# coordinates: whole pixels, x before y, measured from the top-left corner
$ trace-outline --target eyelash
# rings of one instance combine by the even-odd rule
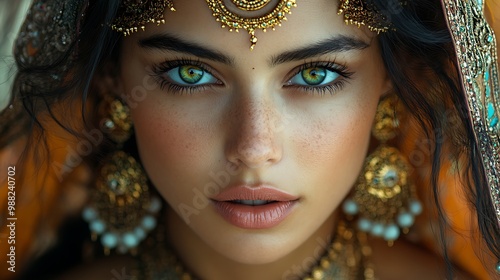
[[[317,86],[291,85],[284,85],[287,87],[291,87],[307,92],[312,95],[317,95],[322,96],[328,93],[329,94],[333,95],[344,87],[350,78],[354,73],[349,71],[346,65],[339,64],[334,61],[326,61],[322,62],[307,62],[294,70],[288,81],[296,75],[307,69],[316,67],[321,68],[337,73],[340,77],[336,79],[333,83],[326,85],[321,86]]]
[[[169,81],[164,77],[162,75],[175,68],[181,66],[190,65],[198,67],[204,71],[211,75],[215,78],[220,82],[220,80],[213,73],[207,65],[198,60],[194,60],[185,58],[169,61],[154,65],[153,64],[151,76],[156,79],[156,80],[159,85],[161,90],[166,90],[175,94],[190,94],[206,90],[214,86],[220,84],[207,84],[186,86],[173,83]]]
[[[152,75],[156,80],[159,85],[161,90],[166,90],[175,94],[191,94],[209,89],[217,85],[222,85],[222,82],[215,84],[192,85],[188,86],[180,85],[171,82],[161,75],[164,74],[176,67],[190,65],[198,67],[220,81],[210,68],[210,67],[198,60],[194,60],[185,58],[164,62],[152,66]],[[293,73],[288,80],[292,79],[296,75],[309,68],[319,67],[337,73],[340,77],[330,84],[321,86],[310,86],[291,84],[293,85],[284,85],[284,87],[292,87],[312,95],[317,95],[322,96],[328,93],[333,95],[344,87],[353,73],[349,71],[346,65],[338,64],[334,61],[327,61],[323,62],[308,62],[298,67]]]

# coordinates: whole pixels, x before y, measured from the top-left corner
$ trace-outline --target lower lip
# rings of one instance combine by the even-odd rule
[[[213,201],[216,211],[228,222],[238,227],[246,229],[262,229],[271,228],[282,222],[290,213],[293,207],[297,201],[280,201],[258,206],[252,206],[241,204],[224,201]]]

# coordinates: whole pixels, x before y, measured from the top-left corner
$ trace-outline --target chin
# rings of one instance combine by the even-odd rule
[[[210,217],[206,216],[205,219],[201,219],[190,229],[201,239],[200,241],[224,257],[238,263],[249,265],[260,265],[273,263],[288,256],[292,253],[311,236],[315,233],[315,228],[321,225],[318,221],[300,222],[299,216],[293,217],[290,220],[271,228],[265,229],[243,229],[230,224],[223,220],[217,218],[214,212]],[[300,228],[299,224],[306,226]]]
[[[243,237],[241,241],[234,241],[223,244],[213,244],[213,248],[225,257],[234,261],[235,262],[247,265],[258,265],[269,264],[278,261],[293,252],[293,250],[301,244],[299,236],[286,236],[286,239],[271,235],[273,234],[259,235],[252,234],[245,238]]]

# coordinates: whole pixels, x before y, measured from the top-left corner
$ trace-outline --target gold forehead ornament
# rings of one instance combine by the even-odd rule
[[[377,34],[389,31],[389,30],[393,29],[392,24],[388,18],[384,14],[380,13],[376,7],[372,2],[372,0],[340,0],[338,11],[338,15],[343,14],[345,23],[357,25],[358,27],[365,26],[371,31],[376,32]],[[403,2],[398,2],[401,8],[404,4]]]
[[[292,13],[291,9],[297,6],[296,0],[206,0],[207,4],[216,20],[221,23],[222,28],[228,28],[229,31],[234,31],[239,32],[240,28],[246,30],[250,36],[250,49],[254,48],[258,40],[255,34],[256,29],[262,29],[264,33],[269,29],[275,30],[275,26],[281,26],[282,22],[287,20],[286,15]],[[175,10],[172,0],[124,0],[118,12],[118,15],[111,25],[112,29],[122,33],[126,36],[136,32],[140,29],[145,31],[145,25],[149,23],[154,23],[158,25],[166,23],[163,15],[166,8],[174,12]],[[391,27],[391,23],[381,14],[376,9],[372,4],[367,4],[362,0],[340,0],[338,12],[339,15],[343,13],[346,24],[365,25],[372,31],[379,33],[388,31]],[[271,4],[275,4],[273,9]],[[252,14],[258,14],[256,17]]]

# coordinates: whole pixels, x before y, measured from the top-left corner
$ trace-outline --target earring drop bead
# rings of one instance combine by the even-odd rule
[[[82,216],[85,221],[89,222],[97,218],[97,214],[95,210],[93,208],[89,207],[85,207],[83,211],[82,212]]]
[[[369,220],[364,218],[360,218],[358,221],[358,227],[361,231],[366,232],[370,232],[372,227],[372,222]]]
[[[139,244],[139,240],[135,234],[131,232],[128,232],[124,234],[122,238],[123,244],[128,248],[132,248],[138,245]]]
[[[118,242],[118,237],[116,234],[112,233],[107,233],[103,235],[102,234],[101,241],[104,247],[111,249],[115,248],[117,246]]]
[[[134,230],[135,235],[139,238],[138,239],[142,241],[146,236],[146,233],[143,228],[139,227],[136,227]]]
[[[343,209],[344,213],[348,214],[349,215],[356,215],[358,212],[358,207],[357,203],[350,199],[349,199],[345,201],[343,205]]]
[[[148,215],[144,217],[142,221],[142,225],[145,229],[149,231],[150,230],[154,229],[156,226],[156,219],[152,216]]]
[[[97,234],[101,234],[106,230],[106,226],[104,222],[102,220],[98,219],[97,220],[93,220],[90,225],[90,227],[91,231],[96,233]]]
[[[373,225],[371,229],[371,233],[373,236],[382,237],[384,233],[385,229],[384,230],[384,225],[380,223],[373,223]]]
[[[161,202],[159,198],[155,196],[151,198],[151,201],[149,207],[149,211],[152,213],[158,213],[158,212],[161,208]]]
[[[414,222],[414,217],[411,213],[405,212],[398,214],[397,223],[403,228],[408,228],[412,226]]]
[[[391,224],[386,226],[383,234],[384,240],[388,241],[392,241],[396,240],[399,236],[400,235],[400,231],[399,227],[395,224]]]
[[[412,200],[409,205],[410,211],[413,215],[418,215],[422,213],[423,209],[421,202],[420,202],[417,200]]]

